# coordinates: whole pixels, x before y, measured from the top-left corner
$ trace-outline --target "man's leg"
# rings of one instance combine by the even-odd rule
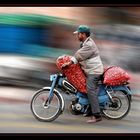
[[[91,75],[91,74],[87,76],[87,95],[90,103],[93,116],[98,119],[99,118],[101,118],[100,111],[99,103],[98,98],[98,94],[99,90],[98,83],[100,79],[100,76],[102,75]]]

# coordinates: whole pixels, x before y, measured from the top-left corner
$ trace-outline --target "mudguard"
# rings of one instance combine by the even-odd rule
[[[132,93],[129,86],[125,85],[121,85],[123,86],[112,86],[112,89],[115,91],[124,91],[129,97],[129,98],[131,102],[131,97]]]

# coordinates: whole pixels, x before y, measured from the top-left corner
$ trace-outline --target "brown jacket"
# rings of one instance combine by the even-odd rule
[[[72,59],[73,62],[74,60],[74,64],[75,63],[79,62],[80,63],[83,70],[84,70],[85,74],[103,74],[103,65],[101,59],[99,55],[99,51],[96,45],[93,40],[89,37],[84,41],[84,42],[82,46],[82,48],[81,48],[77,51]]]

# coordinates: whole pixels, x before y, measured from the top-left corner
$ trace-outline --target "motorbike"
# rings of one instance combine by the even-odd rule
[[[59,117],[64,111],[65,107],[65,103],[64,99],[62,95],[58,90],[57,88],[61,89],[61,91],[62,91],[68,95],[73,95],[74,97],[75,98],[70,101],[69,110],[70,112],[75,115],[90,113],[91,109],[87,95],[87,94],[79,92],[67,79],[64,74],[60,73],[58,73],[50,75],[51,86],[49,87],[44,87],[37,91],[36,92],[33,96],[30,103],[31,111],[36,119],[40,121],[50,122],[53,121]],[[118,86],[110,86],[103,84],[103,79],[102,77],[98,84],[99,88],[98,98],[99,102],[100,108],[102,115],[108,119],[112,119],[116,120],[124,118],[129,112],[130,111],[132,99],[131,98],[132,93],[128,82]]]

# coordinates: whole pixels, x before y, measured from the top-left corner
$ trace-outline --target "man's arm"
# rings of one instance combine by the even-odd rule
[[[89,42],[86,44],[80,49],[76,52],[73,59],[74,61],[72,62],[78,62],[76,61],[80,62],[83,61],[87,59],[92,55],[96,53],[97,49],[97,47],[96,46],[92,46],[94,45],[90,43],[92,42]],[[76,60],[74,60],[75,57]]]
[[[77,64],[78,62],[76,58],[74,57],[72,57],[71,60],[74,64]]]

